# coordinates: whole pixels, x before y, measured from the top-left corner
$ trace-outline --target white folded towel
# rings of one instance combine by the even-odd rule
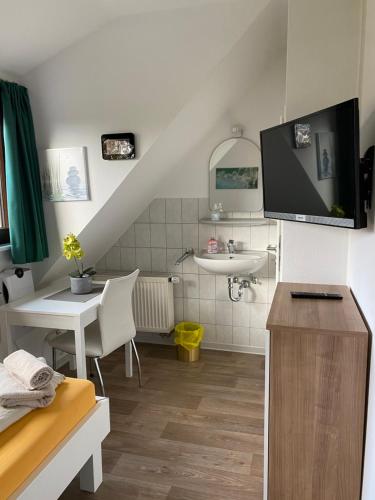
[[[40,389],[46,386],[51,382],[54,372],[52,368],[31,354],[21,349],[12,353],[4,359],[3,363],[6,368],[25,388],[31,390]]]
[[[65,376],[57,372],[53,372],[53,376],[51,381],[47,385],[40,389],[30,390],[26,389],[7,369],[5,366],[0,364],[0,406],[7,408],[22,407],[26,406],[30,408],[42,408],[50,405],[55,397],[55,389],[64,380]]]
[[[0,405],[0,433],[22,418],[27,414],[34,410],[33,408],[22,406],[17,407],[13,408],[5,408]]]

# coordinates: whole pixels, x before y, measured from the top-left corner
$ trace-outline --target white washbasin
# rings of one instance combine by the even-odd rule
[[[232,254],[226,253],[209,254],[206,250],[202,250],[198,255],[194,255],[194,261],[200,266],[207,271],[214,274],[237,275],[240,273],[254,273],[262,267],[266,261],[268,254],[266,251],[239,251]]]

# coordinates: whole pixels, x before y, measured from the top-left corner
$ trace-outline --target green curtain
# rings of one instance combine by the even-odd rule
[[[26,88],[17,84],[0,80],[0,89],[3,117],[3,129],[4,151],[10,237],[12,260],[16,264],[40,261],[49,256],[43,209],[41,185],[39,167],[33,122],[28,93]]]

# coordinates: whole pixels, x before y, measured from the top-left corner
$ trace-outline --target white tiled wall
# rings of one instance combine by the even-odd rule
[[[265,250],[268,244],[276,244],[276,226],[268,224],[259,226],[243,227],[199,224],[199,219],[208,215],[208,198],[189,198],[179,199],[167,199],[155,199],[145,211],[97,265],[99,270],[133,270],[137,267],[144,271],[171,272],[180,277],[180,284],[174,286],[175,314],[176,322],[184,320],[198,321],[204,325],[206,330],[204,343],[206,347],[221,348],[263,353],[266,320],[275,289],[275,281],[276,269],[275,256],[271,255],[265,266],[257,273],[260,283],[245,290],[244,297],[240,302],[234,303],[229,300],[226,276],[212,275],[197,266],[191,256],[178,266],[174,264],[188,246],[198,250],[207,247],[207,241],[213,235],[224,245],[230,239],[235,239],[237,249],[248,249]],[[259,217],[259,214],[241,213],[232,213],[232,217]]]

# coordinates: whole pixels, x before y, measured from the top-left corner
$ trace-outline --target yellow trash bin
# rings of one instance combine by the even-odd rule
[[[198,361],[200,356],[200,346],[204,333],[204,327],[198,323],[188,322],[179,322],[175,328],[175,343],[177,346],[177,356],[180,361],[189,362]]]

